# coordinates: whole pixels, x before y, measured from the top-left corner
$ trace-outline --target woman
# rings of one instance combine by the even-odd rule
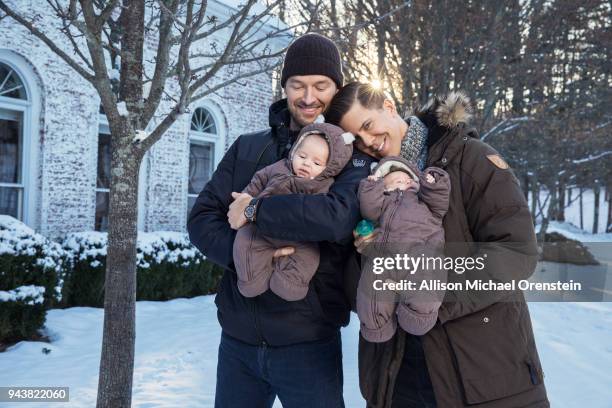
[[[392,101],[385,97],[384,92],[362,83],[352,83],[345,86],[335,97],[325,118],[357,136],[356,147],[376,158],[399,155],[424,167],[431,166],[441,167],[448,172],[451,182],[450,208],[443,222],[448,256],[463,257],[487,254],[486,268],[481,271],[473,270],[465,273],[467,279],[506,281],[525,279],[533,273],[537,258],[537,251],[532,219],[517,180],[506,163],[493,148],[479,140],[475,130],[467,126],[471,116],[470,100],[461,93],[451,93],[443,98],[434,98],[405,121],[398,113]],[[401,330],[389,341],[384,343],[369,343],[360,337],[359,358],[361,391],[369,407],[464,407],[476,405],[480,407],[549,407],[542,372],[526,303],[520,291],[461,292],[449,290],[445,295],[435,326],[423,336],[412,336]],[[351,270],[353,290],[361,272],[356,264]],[[457,271],[448,271],[448,282],[461,279]],[[358,238],[355,243],[359,252],[368,243]]]

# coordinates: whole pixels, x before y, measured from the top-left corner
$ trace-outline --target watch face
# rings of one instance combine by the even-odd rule
[[[254,215],[255,211],[255,206],[251,205],[250,205],[248,206],[247,206],[244,213],[246,218],[251,220]]]

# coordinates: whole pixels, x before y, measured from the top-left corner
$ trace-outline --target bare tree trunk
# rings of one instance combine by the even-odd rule
[[[608,233],[612,232],[612,190],[610,185],[608,185],[606,189],[607,202],[608,206],[608,211],[606,229],[606,233]]]
[[[596,184],[593,191],[594,193],[594,214],[592,232],[593,234],[597,234],[598,232],[599,210],[600,208],[600,194],[601,188],[600,190],[600,185]]]
[[[107,261],[105,280],[105,311],[97,404],[97,408],[131,407],[135,343],[136,260],[138,196],[138,175],[142,154],[133,142],[136,129],[142,129],[147,125],[139,122],[141,114],[126,116],[121,116],[109,119],[111,130],[111,180],[109,210],[109,223]],[[121,70],[126,75],[119,88],[119,100],[125,102],[129,111],[141,113],[143,66],[144,20],[145,7],[144,2],[133,1],[124,3],[119,20],[124,34],[121,40],[122,55]]]
[[[531,212],[534,219],[534,223],[536,222],[537,206],[538,199],[539,193],[539,185],[536,179],[534,178],[532,182],[532,186],[531,193],[532,193]]]
[[[107,267],[105,278],[104,323],[97,404],[98,408],[131,407],[135,341],[136,259],[137,225],[137,200],[139,165],[141,158],[135,158],[129,144],[125,146],[125,140],[131,140],[127,129],[123,129],[121,135],[113,134],[111,144],[112,152],[108,242]]]
[[[583,189],[581,186],[579,189],[579,207],[580,219],[580,229],[584,229],[584,222],[583,203]]]
[[[557,209],[555,219],[562,222],[565,221],[565,216],[564,212],[565,208],[565,182],[562,180],[559,181],[558,190],[558,197],[557,204],[558,202]]]
[[[557,205],[557,201],[556,186],[552,185],[553,186],[549,186],[550,196],[550,201],[547,210],[543,215],[539,236],[539,242],[546,242],[545,236],[549,225],[550,221],[554,215]]]

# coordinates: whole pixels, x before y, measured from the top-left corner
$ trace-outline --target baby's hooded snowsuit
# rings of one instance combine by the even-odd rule
[[[334,177],[340,173],[352,156],[353,149],[352,145],[353,135],[332,124],[324,123],[314,123],[303,128],[290,152],[288,157],[262,169],[255,174],[250,183],[243,191],[254,197],[262,197],[283,194],[316,194],[328,192],[334,181]],[[291,301],[303,299],[307,295],[309,283],[318,267],[320,258],[319,248],[317,242],[292,242],[265,237],[258,232],[256,225],[248,223],[238,230],[233,247],[234,262],[238,277],[238,287],[243,296],[252,297],[262,294],[269,288],[281,298]],[[329,154],[326,166],[322,173],[312,179],[295,176],[292,167],[292,158],[300,144],[309,134],[321,134],[328,143]],[[295,247],[295,252],[290,255],[272,258],[276,249],[288,246]]]
[[[373,257],[385,256],[385,252],[390,252],[389,256],[394,256],[399,247],[415,257],[423,254],[438,255],[444,244],[444,230],[441,222],[449,207],[450,183],[448,174],[440,168],[430,167],[421,172],[413,165],[401,157],[390,156],[383,159],[373,171],[373,175],[378,176],[377,180],[363,179],[358,190],[361,215],[377,224],[377,234],[365,255]],[[416,335],[423,335],[435,324],[441,300],[439,294],[425,291],[418,291],[411,293],[404,291],[398,296],[395,292],[389,291],[385,293],[375,290],[373,286],[374,280],[392,277],[394,282],[401,280],[407,273],[394,271],[386,275],[376,275],[366,268],[362,273],[359,284],[357,296],[357,310],[361,323],[361,333],[366,340],[372,342],[383,342],[389,340],[396,331],[397,323],[407,332]],[[392,171],[403,171],[409,174],[415,182],[406,190],[385,191],[383,178]],[[442,271],[420,269],[410,276],[416,280],[436,276],[444,279]],[[427,182],[427,174],[432,175],[435,182]]]

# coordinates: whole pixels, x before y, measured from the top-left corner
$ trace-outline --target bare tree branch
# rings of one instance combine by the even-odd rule
[[[172,24],[173,20],[172,16],[176,13],[179,4],[179,0],[174,0],[167,9],[165,5],[161,8],[161,12],[158,30],[158,42],[155,67],[150,89],[149,94],[146,98],[145,105],[143,111],[143,123],[148,123],[158,106],[161,98],[168,73],[169,61],[170,39],[172,32]]]
[[[4,1],[0,0],[0,10],[4,11],[7,15],[19,23],[44,43],[57,55],[80,75],[89,82],[94,83],[95,79],[95,75],[89,72],[84,68],[75,60],[68,55],[59,47],[46,35],[41,31],[35,27],[33,22],[27,20],[22,16],[12,10]]]

